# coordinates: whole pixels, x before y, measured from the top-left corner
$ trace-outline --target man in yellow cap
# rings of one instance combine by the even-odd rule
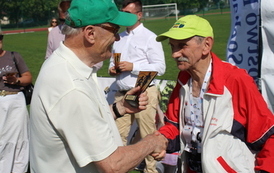
[[[126,26],[131,26],[137,21],[137,15],[118,11],[118,10],[113,0],[73,0],[68,11],[63,32],[66,36],[64,42],[60,42],[60,47],[56,49],[49,59],[45,61],[39,73],[33,95],[32,99],[30,125],[31,129],[30,146],[30,162],[31,172],[36,173],[89,173],[110,172],[125,173],[132,169],[142,161],[149,154],[153,155],[156,159],[164,156],[167,143],[166,138],[157,131],[145,137],[142,141],[130,146],[123,146],[114,118],[118,118],[127,113],[134,113],[145,109],[148,101],[145,92],[139,97],[139,108],[130,107],[123,99],[109,106],[107,102],[103,91],[98,84],[96,70],[94,64],[110,58],[112,54],[112,44],[120,39],[118,33],[119,29],[119,25]],[[128,94],[133,94],[139,91],[138,87],[128,91]]]
[[[274,168],[273,164],[274,154],[274,117],[268,108],[252,78],[246,72],[246,71],[221,60],[211,51],[213,46],[214,39],[213,30],[208,21],[195,15],[189,15],[179,19],[170,30],[158,36],[156,41],[162,41],[168,38],[172,51],[172,57],[176,61],[177,66],[180,70],[176,86],[171,96],[166,114],[166,124],[159,130],[169,141],[167,152],[180,151],[179,171],[183,172],[198,173],[253,172],[257,171],[264,172],[273,172]]]

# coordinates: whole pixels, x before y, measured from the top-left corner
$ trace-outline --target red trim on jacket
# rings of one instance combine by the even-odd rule
[[[217,159],[218,161],[227,172],[228,173],[237,173],[235,170],[230,167],[222,157],[218,157]]]

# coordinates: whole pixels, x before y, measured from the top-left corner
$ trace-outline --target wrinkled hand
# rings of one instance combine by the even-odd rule
[[[138,108],[130,106],[125,100],[125,96],[120,102],[119,100],[116,104],[118,107],[120,114],[122,115],[126,113],[136,113],[146,109],[147,103],[148,105],[148,99],[147,92],[144,92],[140,94],[138,99],[139,103],[139,107]],[[136,93],[140,90],[140,86],[139,86],[129,90],[126,94],[127,96],[127,94],[131,95]]]
[[[133,63],[125,61],[123,61],[119,63],[119,68],[122,72],[127,71],[132,71],[133,69]]]
[[[160,161],[164,159],[166,154],[166,150],[161,151],[163,152],[157,153],[152,153],[151,155],[156,161]]]
[[[134,113],[142,111],[140,110],[145,110],[148,103],[148,99],[147,92],[144,92],[140,94],[138,99],[139,103],[139,107],[137,108],[135,108],[131,106],[124,100],[125,98],[124,96],[123,100],[124,104],[123,104],[126,109],[126,113]],[[136,93],[141,89],[138,85],[138,87],[132,89],[127,92],[126,95],[128,94],[131,95]]]
[[[157,136],[157,145],[154,150],[150,155],[156,160],[159,161],[163,159],[164,159],[164,158],[166,154],[166,150],[168,142],[168,141],[165,136],[160,133],[159,131],[155,131],[153,135]]]

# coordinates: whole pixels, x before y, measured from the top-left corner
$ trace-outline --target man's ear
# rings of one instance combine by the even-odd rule
[[[137,16],[139,22],[141,20],[143,16],[143,12],[139,12],[138,11]]]
[[[209,54],[212,49],[214,41],[212,37],[206,37],[204,40],[203,45],[204,43],[203,55],[205,55]]]
[[[83,30],[84,36],[89,43],[93,44],[95,41],[95,33],[96,35],[95,31],[95,27],[93,25],[89,25],[83,28]]]

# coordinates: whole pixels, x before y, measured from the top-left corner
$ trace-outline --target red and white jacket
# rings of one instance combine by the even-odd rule
[[[257,170],[263,170],[274,173],[274,116],[268,108],[257,87],[252,78],[247,74],[245,70],[241,69],[226,62],[221,61],[215,54],[211,53],[212,57],[212,74],[209,86],[203,97],[203,109],[204,129],[202,139],[202,165],[204,173],[251,173]],[[184,124],[184,102],[188,100],[189,88],[187,83],[191,76],[186,71],[181,71],[178,76],[178,81],[170,98],[165,119],[165,125],[158,130],[169,139],[168,152],[180,151],[182,162],[182,172],[186,172],[186,167],[184,154],[185,141],[181,135]]]

